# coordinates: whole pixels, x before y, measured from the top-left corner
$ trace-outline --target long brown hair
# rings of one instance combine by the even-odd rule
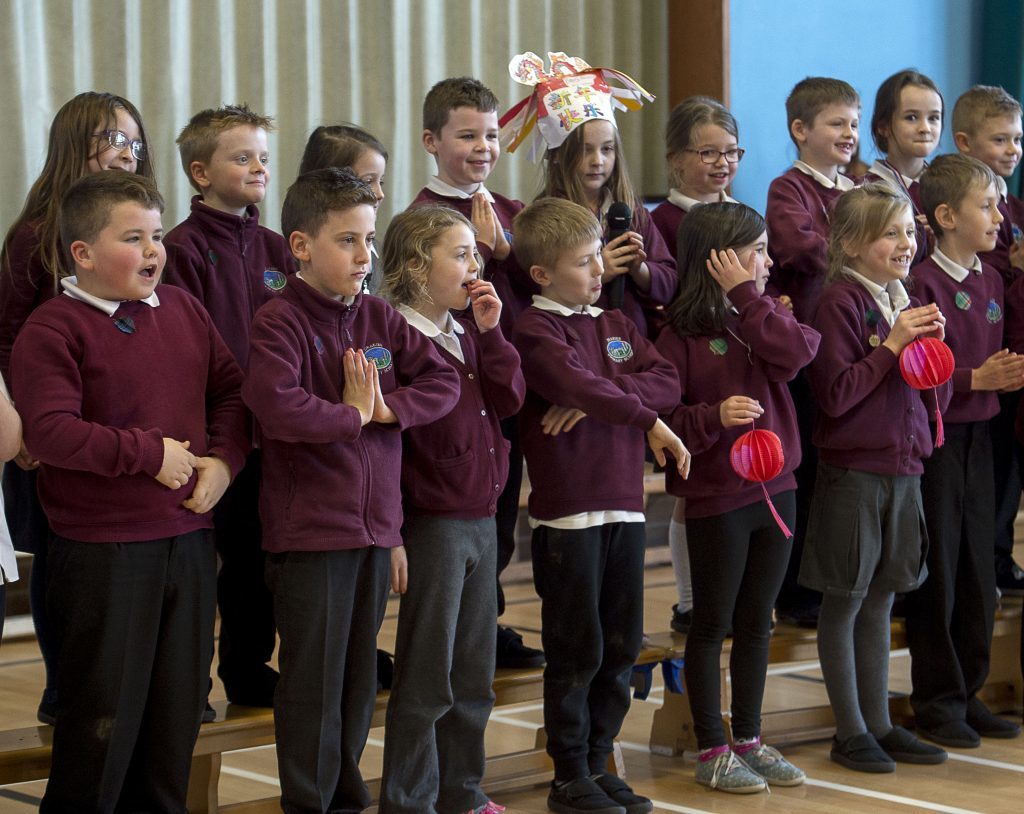
[[[22,210],[7,232],[2,249],[3,274],[9,277],[13,272],[10,265],[9,249],[14,236],[26,222],[35,222],[39,256],[42,266],[52,277],[55,291],[61,277],[66,276],[58,230],[58,211],[65,192],[75,181],[89,174],[88,164],[94,153],[96,141],[94,134],[100,129],[114,126],[118,109],[124,109],[137,123],[141,140],[149,145],[140,113],[130,101],[118,95],[96,92],[83,92],[65,103],[56,114],[50,128],[47,155],[42,171],[30,189]],[[135,173],[153,179],[154,171],[149,153],[145,159],[137,162]]]
[[[669,324],[680,337],[716,335],[725,331],[725,308],[723,291],[708,271],[706,263],[713,250],[737,249],[755,242],[767,230],[763,216],[744,204],[729,202],[717,202],[694,207],[680,224],[677,243],[678,294],[667,310]]]
[[[575,128],[559,147],[548,150],[545,156],[545,188],[536,198],[559,197],[586,206],[587,200],[577,167],[584,156],[584,144],[583,133],[588,122]],[[635,213],[642,205],[628,174],[618,129],[613,125],[615,152],[615,163],[610,177],[604,186],[612,194],[612,200],[627,203]]]

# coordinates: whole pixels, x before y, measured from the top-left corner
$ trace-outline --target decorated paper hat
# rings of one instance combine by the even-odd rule
[[[550,70],[546,70],[542,59],[532,51],[513,57],[509,65],[510,76],[518,82],[534,88],[533,93],[508,110],[500,119],[501,139],[511,153],[531,135],[530,158],[535,161],[542,151],[560,146],[576,126],[595,119],[606,120],[615,125],[614,110],[638,110],[645,100],[653,101],[653,95],[624,73],[608,68],[593,68],[582,59],[559,52],[549,53]],[[621,87],[612,87],[612,81]]]

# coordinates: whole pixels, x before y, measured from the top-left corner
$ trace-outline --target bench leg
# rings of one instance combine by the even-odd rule
[[[218,810],[218,786],[221,764],[221,754],[197,755],[192,759],[187,800],[187,807],[190,814],[215,814]]]

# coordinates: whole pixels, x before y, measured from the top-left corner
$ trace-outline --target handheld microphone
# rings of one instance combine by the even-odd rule
[[[608,244],[622,235],[630,231],[632,215],[629,205],[623,202],[617,201],[612,203],[606,215],[606,221],[608,229]],[[624,297],[625,275],[619,275],[609,285],[608,300],[610,308],[621,309]]]

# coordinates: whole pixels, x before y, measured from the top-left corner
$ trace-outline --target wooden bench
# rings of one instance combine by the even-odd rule
[[[989,678],[979,695],[994,711],[1018,711],[1022,704],[1022,682],[1020,661],[1021,604],[1005,602],[996,615]],[[829,738],[834,732],[835,720],[830,706],[826,704],[799,708],[765,711],[762,715],[762,738],[776,745]],[[663,755],[675,755],[698,748],[688,701],[683,693],[672,692],[667,687],[662,706],[654,713],[650,741],[651,752]],[[769,665],[814,661],[818,660],[816,631],[780,624],[772,635],[769,651]],[[727,733],[731,700],[727,679],[731,641],[727,639],[721,657],[721,706]],[[907,725],[912,719],[909,697],[901,694],[890,694],[890,710],[894,722]],[[685,637],[675,632],[651,637],[653,646],[682,653],[685,648]],[[894,620],[892,624],[892,650],[906,647],[903,620]],[[685,681],[680,674],[679,683],[685,691]]]

